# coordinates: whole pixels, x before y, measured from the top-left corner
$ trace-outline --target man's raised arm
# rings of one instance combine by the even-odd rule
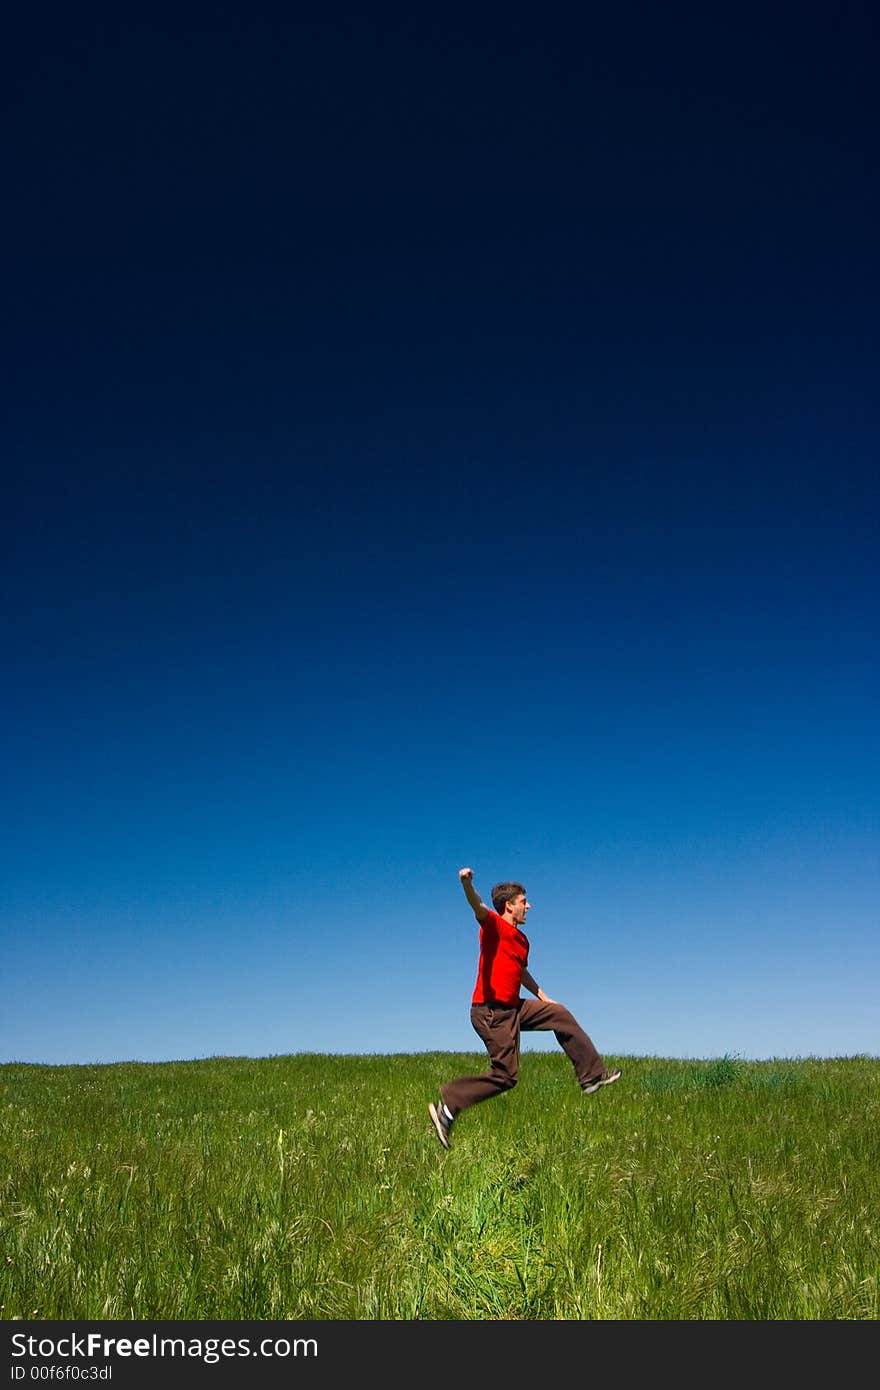
[[[466,898],[472,908],[479,923],[483,922],[489,913],[489,909],[482,901],[473,884],[473,870],[469,868],[463,868],[458,872]]]

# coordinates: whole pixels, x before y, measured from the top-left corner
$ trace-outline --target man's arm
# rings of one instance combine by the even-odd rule
[[[489,909],[482,901],[473,884],[473,870],[469,868],[462,868],[459,872],[460,880],[467,900],[474,912],[478,922],[482,923],[488,915]]]
[[[540,1001],[551,1003],[557,1002],[549,998],[537,984],[528,970],[524,968],[522,976],[522,982],[523,986],[536,996]]]

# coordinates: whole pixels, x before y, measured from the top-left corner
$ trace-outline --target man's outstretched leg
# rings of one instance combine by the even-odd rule
[[[533,1000],[523,1000],[520,1007],[519,1027],[524,1031],[553,1031],[557,1040],[571,1060],[579,1084],[586,1094],[592,1094],[603,1086],[610,1084],[620,1078],[620,1069],[609,1070],[591,1040],[568,1009],[557,1002]]]

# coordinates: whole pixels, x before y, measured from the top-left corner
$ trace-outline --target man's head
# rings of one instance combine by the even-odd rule
[[[527,913],[531,906],[527,901],[524,887],[520,883],[506,882],[495,885],[490,893],[495,911],[500,915],[520,925],[525,922]]]

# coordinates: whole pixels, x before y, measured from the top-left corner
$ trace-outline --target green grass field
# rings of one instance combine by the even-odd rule
[[[880,1311],[880,1059],[865,1057],[747,1062],[728,1057],[700,1062],[608,1056],[607,1063],[624,1067],[621,1082],[589,1098],[580,1094],[563,1053],[524,1053],[519,1087],[462,1115],[449,1153],[439,1146],[425,1108],[441,1081],[487,1067],[485,1053],[340,1057],[316,1055],[102,1066],[2,1065],[0,1319],[356,1319],[360,1320],[589,1319],[876,1319]]]

